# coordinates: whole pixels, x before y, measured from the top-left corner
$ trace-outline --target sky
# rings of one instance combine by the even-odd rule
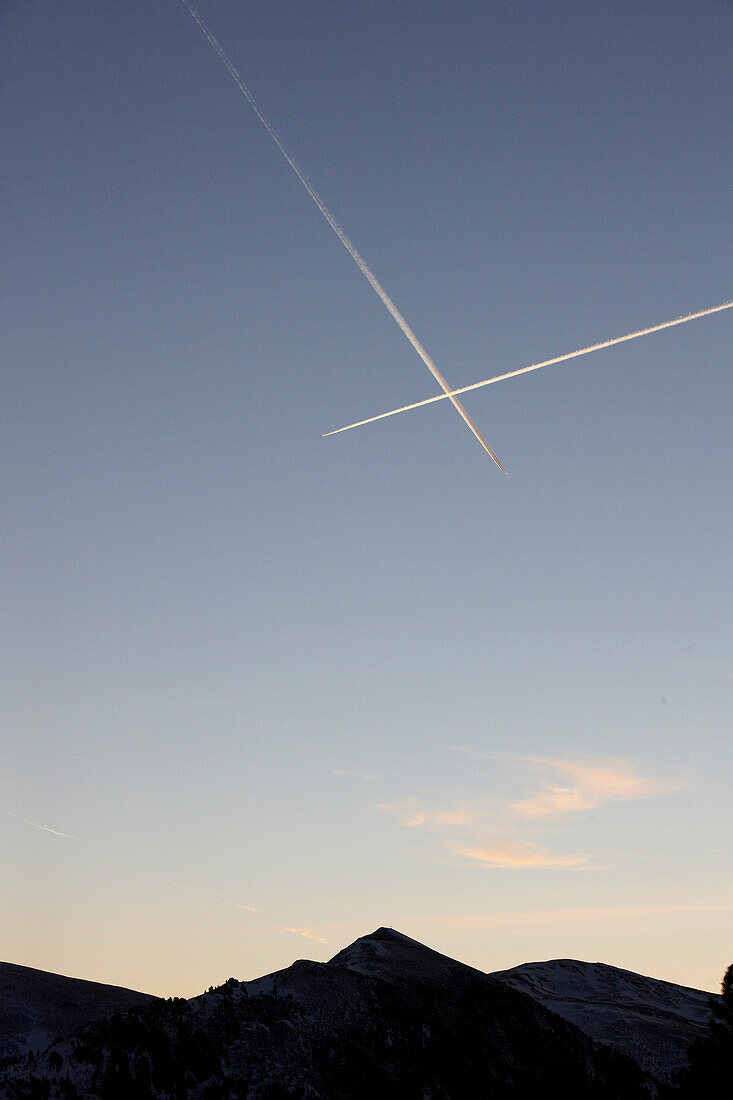
[[[313,203],[180,0],[17,0],[0,8],[5,183],[2,210],[2,756],[0,839],[3,959],[165,995],[192,995],[231,976],[246,980],[306,957],[325,960],[359,936],[386,924],[486,972],[553,957],[600,961],[699,988],[716,989],[731,958],[733,819],[730,410],[733,309],[465,395],[466,408],[509,474],[504,477],[446,401],[325,439],[331,429],[441,391]],[[199,10],[282,139],[453,387],[730,300],[733,5],[676,0],[527,2],[198,0]]]

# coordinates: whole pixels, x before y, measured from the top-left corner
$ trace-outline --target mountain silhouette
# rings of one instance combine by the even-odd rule
[[[141,1100],[186,1097],[308,1098],[370,1100],[447,1100],[538,1097],[568,1100],[628,1100],[655,1095],[661,1077],[629,1056],[622,1044],[605,1042],[598,1025],[594,1036],[541,1002],[567,993],[570,966],[594,966],[561,961],[490,975],[447,957],[392,929],[380,928],[343,949],[325,964],[300,959],[287,968],[246,983],[233,979],[193,999],[147,1000],[73,1030],[59,1030],[59,1038],[42,1052],[8,1060],[0,1067],[0,1097],[17,1100],[33,1097]],[[582,990],[576,973],[573,986],[578,1016]],[[533,972],[532,968],[555,965],[554,977]],[[655,981],[628,974],[644,983],[649,1000]]]

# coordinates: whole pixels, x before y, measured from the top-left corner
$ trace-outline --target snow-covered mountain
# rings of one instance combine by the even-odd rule
[[[115,986],[67,977],[11,963],[0,963],[0,1058],[43,1050],[57,1038],[67,1036],[83,1025],[115,1012],[123,1012],[135,1005],[154,999],[150,995]]]
[[[677,1095],[674,1074],[684,1064],[690,1041],[705,1035],[719,1045],[718,1056],[697,1045],[702,1075],[685,1082],[685,1098],[700,1095],[699,1080],[710,1081],[705,1096],[728,1097],[729,1073],[722,1067],[733,1064],[733,1022],[718,997],[605,965],[567,960],[531,963],[491,975],[461,964],[392,929],[381,928],[346,947],[325,964],[302,960],[281,971],[244,983],[234,979],[195,998],[161,1000],[129,990],[59,976],[9,964],[0,964],[0,1048],[13,1055],[0,1064],[0,1100],[138,1098],[147,1100],[293,1097],[326,1100],[472,1100],[479,1097],[506,1100],[542,1096],[544,1100],[638,1100]],[[719,1022],[710,1031],[711,1003]]]
[[[570,1100],[637,1100],[648,1095],[642,1072],[633,1061],[599,1044],[538,1002],[483,973],[448,958],[390,929],[382,928],[351,945],[326,964],[300,960],[287,969],[250,982],[234,981],[191,1000],[154,1001],[86,1026],[31,1061],[18,1061],[0,1070],[0,1097],[21,1100],[42,1095],[52,1100],[67,1098],[143,1097],[158,1100],[175,1096],[268,1098],[307,1097],[311,1100],[471,1100],[475,1097],[511,1100],[532,1096]]]
[[[493,977],[528,995],[575,1025],[592,1038],[632,1057],[643,1070],[659,1081],[668,1083],[675,1071],[686,1063],[686,1054],[691,1042],[706,1032],[711,1019],[711,1003],[721,999],[717,996],[599,963],[591,963],[572,960],[553,960],[523,964],[512,969],[493,973]]]

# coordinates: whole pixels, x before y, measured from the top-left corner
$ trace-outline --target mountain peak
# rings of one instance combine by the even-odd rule
[[[382,926],[369,935],[359,938],[332,958],[326,965],[346,968],[351,971],[391,981],[408,979],[441,983],[453,979],[459,972],[479,974],[485,979],[484,974],[428,947],[422,943],[393,928]]]
[[[76,1020],[55,1004],[54,1033],[61,1037],[36,1058],[16,1060],[0,1069],[0,1096],[56,1095],[55,1086],[65,1075],[86,1100],[101,1100],[108,1095],[189,1095],[195,1079],[197,1095],[224,1095],[233,1082],[243,1094],[355,1096],[354,1083],[360,1082],[359,1096],[494,1096],[561,1095],[570,1100],[640,1100],[667,1080],[681,1063],[690,1040],[705,1030],[704,995],[609,967],[567,959],[531,964],[491,976],[439,953],[395,928],[383,926],[353,942],[327,963],[300,960],[284,970],[242,984],[233,980],[190,1001],[143,1000],[121,1017],[117,1008],[74,1033]],[[33,1008],[35,974],[26,973],[25,1009]],[[26,1022],[29,1030],[39,1021],[35,1010]]]
[[[431,950],[421,943],[390,927],[381,926],[373,932],[359,938],[338,953],[329,961],[329,965],[336,965],[347,966],[353,969],[358,961],[370,959],[384,959],[396,953],[413,950],[425,952]]]

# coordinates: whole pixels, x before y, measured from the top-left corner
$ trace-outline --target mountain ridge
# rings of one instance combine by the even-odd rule
[[[103,1015],[124,1010],[154,997],[125,987],[56,974],[16,963],[0,962],[0,1059],[43,1049],[58,1037]]]
[[[631,1057],[617,1034],[605,1035],[596,1017],[584,1020],[582,998],[611,980],[610,992],[619,999],[621,975],[637,989],[635,1010],[652,1007],[677,987],[637,975],[604,965],[557,959],[488,974],[443,955],[396,930],[382,927],[350,944],[324,963],[301,959],[284,969],[247,981],[232,980],[190,999],[143,1000],[123,1013],[104,1016],[62,1036],[42,1053],[0,1066],[0,1098],[26,1100],[41,1083],[50,1098],[134,1096],[161,1098],[183,1093],[194,1098],[304,1096],[316,1098],[369,1097],[451,1100],[461,1097],[524,1097],[541,1088],[545,1096],[631,1100],[655,1095],[679,1063],[679,1027],[697,1013],[701,1021],[703,992],[690,990],[695,1004],[685,1003],[669,1023],[675,1037],[669,1059]],[[660,1046],[659,1018],[648,1042]]]
[[[522,964],[509,970],[494,972],[494,977],[531,996],[548,1008],[574,1024],[591,1037],[633,1058],[644,1071],[663,1083],[668,1083],[685,1063],[690,1043],[706,1034],[712,1014],[711,1004],[721,1001],[717,995],[642,975],[607,964],[567,959]]]

